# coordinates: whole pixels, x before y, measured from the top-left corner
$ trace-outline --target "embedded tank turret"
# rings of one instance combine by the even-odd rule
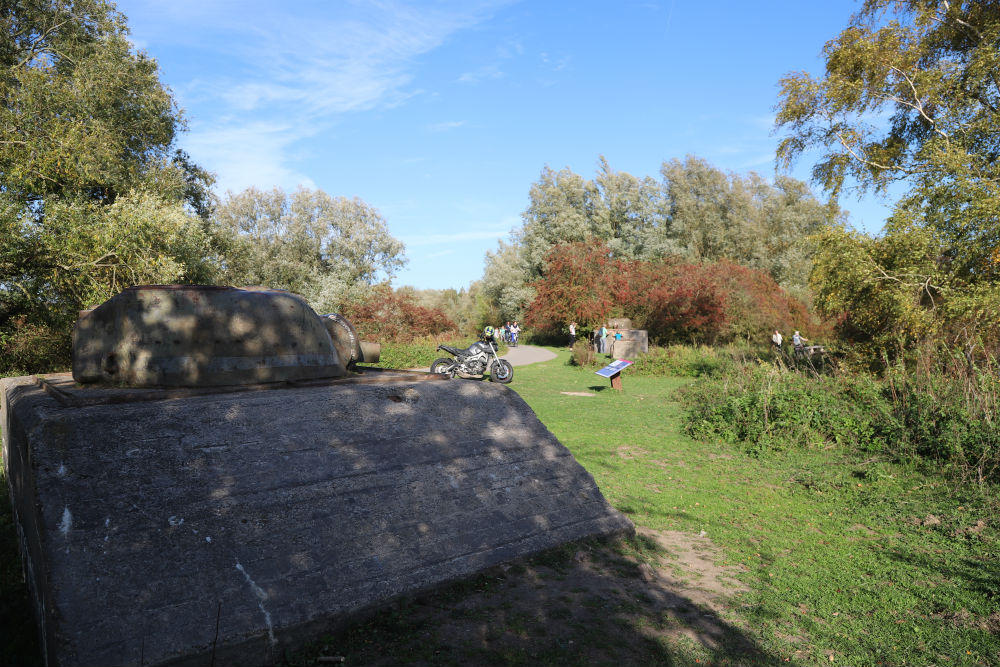
[[[332,629],[399,599],[574,540],[631,533],[632,523],[607,503],[593,479],[514,391],[498,384],[450,381],[446,375],[355,366],[378,359],[378,346],[361,341],[350,322],[336,314],[318,316],[299,295],[273,289],[167,285],[131,288],[79,317],[74,333],[73,372],[0,379],[0,432],[14,524],[45,665],[142,665],[271,664]]]
[[[73,331],[73,378],[80,383],[101,383],[134,387],[185,387],[234,385],[342,377],[358,362],[375,362],[379,356],[378,344],[362,342],[350,322],[338,314],[318,316],[301,296],[287,291],[260,287],[154,285],[129,288],[94,309],[82,311]]]

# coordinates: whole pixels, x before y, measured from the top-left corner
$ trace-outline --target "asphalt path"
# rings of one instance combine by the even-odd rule
[[[547,361],[555,358],[558,356],[553,352],[537,346],[519,344],[517,347],[508,347],[508,352],[500,357],[505,359],[515,366],[520,366]]]

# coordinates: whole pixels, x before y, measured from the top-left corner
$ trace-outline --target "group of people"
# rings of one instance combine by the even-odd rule
[[[796,356],[802,356],[806,353],[804,343],[809,340],[802,336],[797,329],[792,336],[792,344],[794,352]],[[783,342],[782,334],[776,329],[772,336],[772,344],[776,352],[781,353],[783,350],[782,346]]]
[[[608,350],[608,340],[611,335],[606,325],[602,324],[601,326],[594,329],[591,334],[590,338],[590,342],[595,345],[598,353],[605,354]],[[578,325],[576,321],[571,321],[568,326],[569,332],[569,337],[568,346],[571,350],[576,342]],[[615,333],[613,337],[620,340],[622,337],[621,333]]]
[[[502,325],[495,330],[498,340],[516,347],[520,331],[520,328],[517,321],[508,321],[503,325]]]

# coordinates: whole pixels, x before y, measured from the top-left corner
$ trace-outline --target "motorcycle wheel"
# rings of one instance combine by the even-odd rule
[[[454,368],[455,364],[454,360],[446,358],[438,358],[430,365],[430,372],[437,374],[446,374],[450,376],[454,375]]]
[[[490,372],[490,378],[491,382],[498,382],[504,384],[510,383],[513,377],[513,367],[509,362],[503,359],[499,359],[491,365]]]

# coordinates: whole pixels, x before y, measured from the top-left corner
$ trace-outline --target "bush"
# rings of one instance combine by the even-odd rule
[[[432,337],[457,336],[457,326],[438,308],[429,308],[417,305],[412,295],[396,292],[388,285],[383,284],[374,287],[371,294],[363,302],[346,304],[340,313],[351,322],[362,337],[385,345],[390,342],[399,343],[418,341]]]
[[[668,376],[697,377],[713,374],[733,366],[733,350],[703,346],[695,346],[674,345],[666,347],[651,347],[648,353],[640,355],[629,369],[630,374],[645,376]]]
[[[922,461],[978,483],[1000,481],[1000,430],[997,423],[1000,382],[994,373],[954,366],[921,373],[908,373],[902,370],[883,379],[864,373],[825,376],[797,373],[768,363],[736,364],[681,390],[689,435],[697,437],[716,437],[735,444],[742,444],[753,453],[797,447],[836,444],[866,454],[880,453],[898,460]]]
[[[0,331],[0,376],[6,376],[64,371],[70,369],[71,355],[71,342],[69,332],[45,325],[29,324],[20,319],[11,330]]]
[[[594,350],[592,344],[586,340],[579,340],[574,343],[570,360],[570,364],[582,367],[589,367],[596,366],[600,364],[597,354]]]

